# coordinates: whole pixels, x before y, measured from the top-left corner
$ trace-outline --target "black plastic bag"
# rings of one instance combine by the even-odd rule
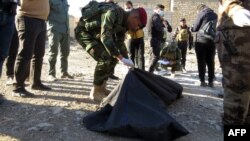
[[[102,108],[98,111],[90,114],[83,118],[83,122],[85,127],[90,130],[95,131],[108,133],[119,136],[133,138],[139,138],[144,140],[153,141],[164,141],[173,140],[177,138],[188,134],[188,131],[183,127],[168,114],[166,110],[167,105],[168,105],[175,100],[180,97],[183,89],[181,85],[168,79],[143,71],[136,69],[129,72],[123,80],[111,93],[101,104]]]

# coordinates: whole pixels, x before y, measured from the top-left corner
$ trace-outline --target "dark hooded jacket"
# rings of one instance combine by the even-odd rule
[[[19,0],[0,0],[0,12],[3,12],[9,14],[15,15],[16,13],[16,9],[17,5],[19,2]]]
[[[197,32],[196,41],[197,42],[208,42],[206,41],[211,39],[208,39],[201,33],[199,31],[206,23],[213,20],[217,20],[218,17],[216,13],[211,9],[207,7],[205,8],[199,12],[192,28],[191,29],[192,32]]]

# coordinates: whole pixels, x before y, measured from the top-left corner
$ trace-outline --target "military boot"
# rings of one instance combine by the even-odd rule
[[[101,102],[102,100],[105,96],[105,90],[103,84],[104,86],[104,82],[102,85],[98,86],[99,85],[94,85],[94,86],[91,90],[89,98],[97,102]]]

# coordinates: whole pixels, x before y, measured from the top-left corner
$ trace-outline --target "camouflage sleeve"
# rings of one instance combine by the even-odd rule
[[[116,47],[118,48],[119,52],[123,57],[128,58],[128,53],[125,43],[124,44],[126,34],[123,32],[120,32],[116,33]]]
[[[231,18],[232,14],[236,12],[238,10],[243,8],[242,6],[243,2],[240,0],[221,0],[220,3],[219,9],[218,11],[218,15],[217,30],[222,30],[222,28],[230,27],[230,28],[234,26],[233,22],[230,20],[227,19]]]
[[[242,2],[241,0],[222,0],[222,2],[223,12],[229,16],[230,18],[234,12],[235,13],[237,10],[244,8],[241,6]]]
[[[102,18],[101,29],[101,41],[108,52],[111,56],[117,57],[119,55],[118,48],[117,49],[114,39],[113,35],[114,36],[113,30],[115,23],[116,18],[116,14],[115,11],[110,10],[108,11],[104,14]]]

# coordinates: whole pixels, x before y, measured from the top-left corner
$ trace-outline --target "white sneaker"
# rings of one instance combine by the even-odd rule
[[[6,83],[6,85],[10,86],[8,85],[13,85],[14,83],[13,77],[8,77]]]
[[[171,73],[170,78],[174,78],[175,77],[175,73]]]
[[[48,80],[49,81],[51,81],[52,82],[57,80],[58,79],[54,76],[53,75],[49,75]]]

